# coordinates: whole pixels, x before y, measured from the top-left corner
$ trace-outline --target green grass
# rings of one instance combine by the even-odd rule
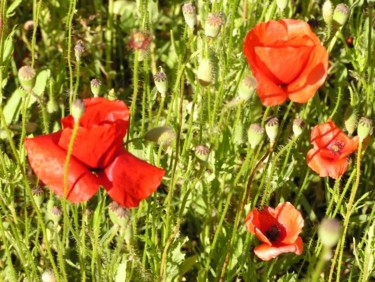
[[[181,9],[183,3],[178,1],[50,0],[1,0],[0,5],[0,121],[0,281],[40,281],[41,274],[51,270],[58,281],[311,281],[313,276],[323,281],[374,281],[375,224],[374,159],[375,147],[372,138],[366,139],[362,148],[352,155],[348,171],[339,179],[321,178],[306,165],[306,155],[310,147],[310,128],[331,118],[344,131],[348,111],[355,111],[358,118],[365,116],[372,118],[375,110],[374,77],[374,1],[345,1],[351,9],[349,18],[342,28],[329,31],[322,18],[322,1],[303,0],[289,1],[287,8],[281,12],[274,1],[247,0],[197,1],[198,25],[193,32],[186,24]],[[138,207],[130,210],[122,224],[112,220],[108,206],[111,200],[103,189],[88,202],[76,205],[58,198],[46,187],[42,187],[42,201],[32,191],[41,185],[29,166],[23,141],[26,136],[51,133],[59,129],[61,117],[69,114],[70,105],[75,99],[91,97],[90,82],[95,77],[102,81],[101,96],[123,100],[131,109],[132,117],[129,131],[124,143],[129,152],[166,170],[166,174],[159,189]],[[320,25],[314,30],[328,50],[330,63],[327,81],[307,104],[288,102],[276,107],[264,107],[253,89],[249,101],[237,101],[241,80],[250,73],[243,51],[243,41],[247,32],[257,23],[280,18],[292,18],[306,21],[316,19]],[[253,207],[274,206],[289,200],[302,214],[306,223],[302,232],[304,247],[303,255],[283,254],[267,263],[259,260],[252,251],[260,241],[247,231],[243,220]],[[246,131],[252,123],[264,123],[267,117],[279,117],[280,126],[273,149],[266,138],[253,150],[249,145]],[[316,233],[323,217],[335,217],[342,222],[345,231],[337,246],[327,251]],[[218,36],[212,40],[204,35],[204,24],[209,12],[224,12],[226,20]],[[17,72],[24,65],[32,66],[38,73],[33,91],[21,90]],[[146,32],[153,37],[148,52],[131,50],[129,43],[135,30]],[[210,85],[204,87],[198,82],[197,73],[202,57],[211,59],[214,74]],[[161,126],[170,128],[169,145],[147,141],[144,137],[149,130]],[[168,92],[163,96],[156,90],[153,78],[161,65],[168,77]],[[293,137],[292,124],[297,116],[307,124],[299,138]],[[80,39],[86,51],[78,59],[74,48]],[[198,145],[207,147],[210,155],[201,160]],[[62,217],[56,217],[53,207],[66,207]],[[70,224],[65,237],[62,231],[65,220]],[[354,39],[352,48],[345,42],[351,35]]]

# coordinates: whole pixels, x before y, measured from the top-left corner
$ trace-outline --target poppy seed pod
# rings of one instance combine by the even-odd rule
[[[33,89],[35,82],[36,72],[32,67],[28,66],[24,66],[19,69],[18,74],[19,81],[23,89],[27,91],[31,91]]]
[[[79,40],[74,47],[74,51],[77,62],[78,62],[82,59],[81,58],[85,51],[85,47],[82,41],[80,40]]]
[[[346,22],[349,16],[350,11],[349,7],[345,4],[343,3],[339,3],[335,8],[333,14],[333,21],[336,26],[336,27],[340,27],[344,25]]]
[[[349,134],[349,136],[351,136],[355,130],[357,126],[358,121],[357,112],[355,109],[349,108],[348,108],[345,113],[344,118],[344,123],[345,127]]]
[[[50,210],[50,214],[49,218],[53,221],[55,225],[57,225],[61,219],[62,215],[62,212],[60,208],[56,206],[52,206],[52,208]]]
[[[264,136],[264,130],[261,126],[260,124],[256,123],[255,124],[251,124],[249,128],[247,133],[248,135],[248,142],[249,142],[252,149],[256,148],[257,145],[263,140]]]
[[[73,116],[75,123],[78,123],[81,117],[85,110],[85,106],[82,100],[78,99],[73,102],[71,110],[71,115]]]
[[[197,74],[197,78],[199,82],[202,86],[207,86],[211,84],[213,82],[214,78],[214,66],[210,59],[202,59],[199,64]]]
[[[278,133],[279,124],[279,120],[277,118],[273,117],[272,117],[268,119],[265,126],[265,130],[267,135],[269,139],[271,144],[273,144],[275,141],[276,137]]]
[[[360,142],[364,142],[362,141],[368,137],[368,136],[372,134],[373,127],[372,126],[372,121],[370,118],[366,117],[362,117],[359,121],[357,131]]]
[[[257,85],[256,81],[254,77],[249,75],[250,76],[245,76],[241,81],[238,90],[238,94],[241,100],[245,101],[249,100],[252,96]]]
[[[327,0],[328,1],[325,1],[322,7],[322,16],[324,21],[327,25],[331,25],[332,21],[333,11],[333,5],[331,1]]]
[[[189,27],[190,29],[194,29],[195,26],[197,22],[197,19],[196,8],[192,3],[188,2],[182,6],[182,10],[184,18],[186,23]]]
[[[318,231],[319,237],[323,245],[328,248],[331,248],[335,246],[340,238],[341,234],[341,231],[342,227],[339,221],[335,219],[331,218],[324,218],[320,224],[319,227]]]
[[[297,137],[301,135],[305,126],[305,122],[300,118],[296,118],[293,122],[293,126],[292,128],[294,135],[295,136]]]
[[[166,74],[163,70],[162,68],[159,69],[161,70],[154,74],[154,82],[157,89],[161,95],[161,96],[165,97],[168,87],[168,82]]]
[[[279,9],[283,11],[286,7],[288,3],[288,0],[276,0],[276,3]]]
[[[99,97],[100,95],[101,90],[102,86],[102,82],[99,79],[95,78],[91,80],[90,84],[91,92],[92,92],[94,97]]]
[[[195,156],[202,161],[205,162],[207,161],[210,151],[210,150],[207,146],[203,145],[198,145],[195,149]]]
[[[219,34],[221,27],[224,23],[222,14],[218,13],[212,14],[214,13],[209,13],[207,19],[206,18],[205,29],[205,35],[209,37],[214,38]]]
[[[114,201],[110,203],[108,207],[110,219],[111,219],[113,223],[125,229],[128,224],[130,216],[130,212],[129,209],[123,207]]]
[[[44,198],[44,192],[42,188],[39,187],[41,186],[37,186],[33,189],[32,190],[32,194],[35,202],[38,207],[40,208],[43,202]]]

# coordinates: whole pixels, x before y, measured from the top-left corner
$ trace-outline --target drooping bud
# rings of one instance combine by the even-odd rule
[[[102,86],[102,82],[99,79],[95,78],[91,80],[90,84],[91,92],[92,92],[94,97],[99,97],[100,95],[101,90]]]
[[[170,146],[174,141],[176,137],[176,134],[174,130],[170,127],[157,127],[150,130],[145,134],[144,138],[149,141],[155,142],[165,148]]]
[[[339,221],[335,219],[331,218],[324,218],[320,224],[319,227],[318,231],[319,237],[323,245],[328,248],[331,248],[335,246],[340,238],[341,234],[341,231],[342,227]]]
[[[333,21],[336,26],[339,27],[343,26],[347,20],[349,16],[350,10],[349,8],[346,4],[342,3],[341,3],[336,6],[334,11],[333,14]]]
[[[372,121],[370,118],[366,117],[363,117],[359,120],[357,132],[358,134],[359,140],[361,143],[365,139],[370,135],[372,134],[373,127],[372,126]]]
[[[348,108],[345,113],[344,118],[344,123],[346,130],[347,130],[349,135],[351,136],[355,130],[357,126],[358,120],[357,116],[357,112],[355,109],[349,108]]]
[[[182,7],[182,10],[184,18],[186,23],[189,27],[190,29],[194,29],[195,25],[196,25],[197,21],[196,7],[190,2],[186,2]]]
[[[161,95],[162,96],[164,97],[166,94],[168,87],[168,82],[166,74],[163,70],[161,67],[159,71],[154,75],[154,82],[157,89]]]
[[[41,276],[41,282],[56,282],[56,279],[54,274],[52,270],[46,270],[48,271],[44,271]]]
[[[296,118],[293,122],[293,126],[292,129],[295,136],[297,137],[301,135],[305,126],[305,122],[300,118]]]
[[[78,62],[82,59],[81,58],[85,51],[85,47],[82,41],[80,40],[79,40],[74,47],[74,51],[76,59],[77,63]]]
[[[250,76],[245,76],[241,81],[238,90],[238,94],[241,100],[246,101],[250,99],[254,93],[254,89],[257,87],[257,83],[254,77],[249,75]]]
[[[33,89],[35,82],[36,72],[32,67],[28,66],[24,66],[19,69],[18,74],[19,81],[22,87],[25,91],[30,91]]]
[[[71,115],[73,116],[75,123],[79,123],[79,120],[82,115],[83,114],[85,110],[85,106],[82,100],[78,99],[73,102],[71,110]]]
[[[214,38],[219,34],[221,27],[224,23],[222,14],[220,13],[209,13],[207,19],[206,18],[205,29],[205,35],[209,37]]]
[[[202,59],[199,64],[197,73],[197,77],[199,82],[202,86],[207,86],[211,84],[213,82],[214,78],[214,66],[210,59]]]
[[[327,25],[331,25],[332,21],[333,11],[333,5],[331,1],[327,0],[328,1],[325,1],[322,7],[322,16],[324,21]]]
[[[276,137],[278,133],[279,124],[279,120],[277,118],[273,117],[272,117],[268,119],[265,126],[265,130],[268,137],[270,141],[271,145],[273,145],[276,139]]]
[[[276,3],[279,9],[282,11],[285,9],[288,3],[288,0],[276,0]]]
[[[210,151],[210,150],[207,146],[203,145],[198,145],[195,149],[195,156],[202,161],[205,162],[207,161]]]
[[[128,224],[130,216],[130,210],[119,205],[117,202],[114,201],[110,203],[108,207],[109,213],[110,218],[113,223],[120,226],[120,227],[125,228]]]
[[[251,124],[248,130],[248,142],[249,142],[252,149],[256,148],[259,143],[263,140],[264,136],[264,130],[261,126],[260,124],[256,123],[255,124]]]
[[[38,207],[39,208],[40,208],[43,202],[44,198],[44,193],[43,189],[39,186],[37,186],[33,189],[32,190],[32,194],[36,204]]]

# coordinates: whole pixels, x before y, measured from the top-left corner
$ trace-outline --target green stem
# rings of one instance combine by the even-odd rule
[[[32,69],[34,67],[35,59],[35,52],[36,38],[36,34],[38,26],[40,12],[41,8],[42,0],[39,0],[38,4],[36,6],[36,12],[32,14],[35,16],[33,20],[34,22],[32,37],[31,48],[31,61],[32,59],[31,65]]]

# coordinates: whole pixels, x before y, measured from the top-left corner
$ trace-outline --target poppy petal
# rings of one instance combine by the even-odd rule
[[[278,225],[277,219],[275,217],[275,210],[270,207],[266,207],[266,208],[262,210],[258,210],[257,208],[253,208],[251,212],[246,216],[245,223],[247,228],[249,232],[256,235],[259,240],[265,243],[270,245],[272,244],[266,236],[265,233],[268,230],[273,226]]]
[[[254,252],[260,259],[264,261],[268,261],[274,258],[283,253],[287,253],[291,252],[296,254],[298,255],[302,254],[303,250],[303,242],[301,237],[298,237],[295,243],[291,244],[272,246],[270,246],[266,244],[262,244],[258,246],[254,249]]]
[[[64,168],[66,157],[66,152],[57,144],[62,132],[60,130],[59,132],[47,135],[43,135],[33,138],[26,138],[24,142],[27,152],[30,164],[36,174],[41,180],[46,185],[55,193],[58,195],[63,196],[64,192],[63,182],[64,174]],[[69,163],[69,169],[67,193],[67,199],[74,203],[78,203],[89,199],[98,191],[99,187],[98,178],[90,172],[91,171],[75,158],[72,156]]]
[[[129,208],[138,206],[140,201],[150,196],[159,186],[164,175],[164,170],[151,165],[144,161],[137,158],[124,150],[118,157],[117,156],[109,166],[105,168],[104,172],[99,174],[101,182],[111,198],[119,204],[125,207]]]
[[[298,236],[301,232],[304,225],[304,221],[301,214],[290,202],[285,202],[278,205],[275,210],[278,223],[284,227],[286,232],[286,236],[282,239],[281,243],[286,244],[292,244],[296,241]]]
[[[337,139],[341,132],[341,130],[330,120],[329,119],[326,123],[320,124],[312,128],[311,135],[311,142],[318,147],[321,148],[327,147],[333,140]]]
[[[314,148],[308,151],[307,158],[307,163],[310,168],[314,171],[319,174],[320,177],[324,177],[328,176],[332,178],[336,179],[344,174],[348,167],[348,162],[346,158],[343,159],[333,160],[323,157],[319,152],[320,148]]]

